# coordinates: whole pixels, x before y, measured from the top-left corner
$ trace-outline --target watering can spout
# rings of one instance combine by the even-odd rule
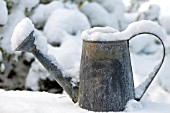
[[[28,37],[16,48],[16,51],[31,52],[41,63],[48,71],[51,75],[53,75],[54,78],[59,84],[67,93],[73,101],[73,102],[77,102],[78,94],[78,84],[76,85],[71,83],[71,77],[68,76],[70,75],[67,75],[61,71],[63,70],[59,68],[59,66],[54,63],[48,56],[49,55],[45,55],[41,52],[42,51],[37,49],[35,43],[34,45],[35,37],[33,36],[34,32],[33,30]]]

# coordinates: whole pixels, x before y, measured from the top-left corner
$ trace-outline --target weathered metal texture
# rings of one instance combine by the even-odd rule
[[[73,86],[71,83],[71,78],[67,77],[68,76],[64,77],[62,71],[58,66],[59,65],[55,65],[53,61],[52,63],[52,59],[51,61],[48,56],[43,54],[42,53],[41,51],[36,49],[36,45],[34,44],[35,38],[33,35],[33,31],[20,45],[16,50],[19,51],[31,52],[40,62],[48,71],[54,78],[58,83],[67,93],[73,101],[73,102],[77,102],[78,86]]]
[[[97,42],[83,41],[82,60],[81,58],[80,74],[79,95],[78,99],[80,107],[90,110],[95,111],[120,111],[124,110],[125,107],[128,100],[133,99],[134,99],[134,88],[130,57],[128,45],[128,41],[101,42]]]

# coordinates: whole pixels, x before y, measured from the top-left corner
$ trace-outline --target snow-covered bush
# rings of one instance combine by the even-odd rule
[[[86,16],[82,13],[76,9],[58,9],[54,11],[49,18],[44,27],[44,32],[48,39],[49,43],[59,43],[63,42],[63,41],[67,34],[72,35],[80,35],[83,30],[91,28],[88,20]],[[64,14],[66,15],[63,15]]]
[[[145,19],[148,20],[157,21],[159,17],[160,13],[160,7],[157,5],[150,5],[150,7],[148,8],[149,9],[143,12],[138,15],[137,20],[141,20]]]
[[[64,7],[62,2],[58,1],[52,1],[54,2],[50,2],[49,4],[39,4],[33,11],[31,16],[30,17],[34,24],[35,24],[36,28],[40,28],[44,26],[47,20],[51,14],[55,9],[62,8]]]
[[[1,16],[0,21],[0,25],[5,25],[7,23],[8,19],[8,12],[6,2],[2,0],[0,0],[0,7],[1,5],[0,10],[0,18]]]
[[[159,23],[160,21],[161,26],[163,26],[163,27],[168,35],[169,33],[170,35],[170,20],[169,22],[170,18],[170,15],[166,15],[168,16],[163,16],[159,18]]]
[[[138,11],[138,10],[143,3],[148,1],[150,0],[131,0],[130,3],[131,1],[129,8],[128,7],[128,12],[134,12]]]
[[[111,13],[110,15],[108,11],[107,13],[107,10],[99,4],[94,2],[90,3],[84,3],[82,7],[80,9],[88,18],[92,27],[97,26],[111,26],[115,28],[118,28],[118,22],[116,16],[115,18],[111,17]]]

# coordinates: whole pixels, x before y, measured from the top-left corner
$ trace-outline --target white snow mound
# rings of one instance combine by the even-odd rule
[[[137,35],[142,34],[148,34],[155,35],[162,39],[163,40],[164,40],[166,36],[165,35],[160,25],[159,25],[155,22],[148,20],[141,20],[143,21],[134,22],[129,25],[126,30],[125,30],[121,32],[117,32],[119,31],[113,28],[109,27],[107,27],[99,28],[99,26],[96,30],[96,28],[91,28],[93,29],[87,30],[82,32],[82,37],[84,40],[91,41],[113,41],[124,40],[128,40]]]
[[[3,0],[0,0],[0,25],[5,25],[7,23],[8,19],[8,10],[6,4],[7,3]]]
[[[12,49],[13,50],[14,50],[27,38],[32,31],[34,31],[34,25],[33,25],[31,20],[30,19],[26,17],[27,18],[22,19],[17,25],[14,30],[11,40],[12,45],[11,43]]]

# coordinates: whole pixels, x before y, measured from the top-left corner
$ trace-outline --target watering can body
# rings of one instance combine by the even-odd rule
[[[128,41],[115,41],[107,42],[101,41],[103,42],[97,41],[93,42],[89,41],[83,41],[83,46],[81,62],[80,71],[80,77],[79,100],[79,105],[83,108],[89,109],[93,111],[122,111],[124,108],[127,102],[131,99],[135,99],[134,88],[132,72],[131,65],[130,55],[128,46]]]

